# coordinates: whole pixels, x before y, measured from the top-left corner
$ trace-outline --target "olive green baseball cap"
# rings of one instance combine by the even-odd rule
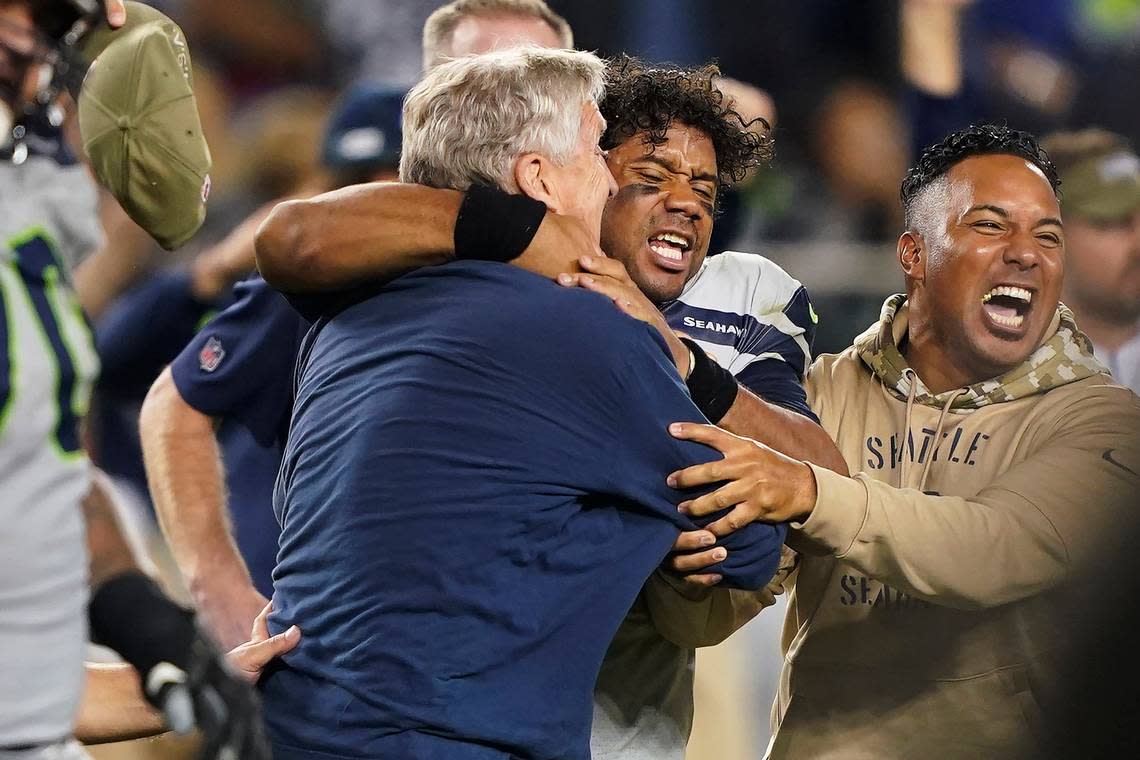
[[[190,56],[184,32],[166,16],[141,2],[126,2],[127,22],[116,31],[103,24],[81,41],[80,52],[91,63],[78,93],[78,118],[83,147],[97,177],[115,197],[128,215],[169,251],[190,240],[204,221],[210,186],[211,157],[202,130],[193,88]]]
[[[1114,222],[1128,218],[1140,208],[1140,157],[1130,151],[1117,149],[1084,159],[1062,173],[1062,209],[1064,214],[1086,218],[1094,222]]]

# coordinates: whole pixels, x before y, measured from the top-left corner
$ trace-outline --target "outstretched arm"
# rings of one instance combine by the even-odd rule
[[[283,292],[301,293],[342,290],[371,281],[389,279],[420,267],[444,263],[454,257],[453,241],[455,221],[464,194],[456,191],[393,183],[370,183],[340,189],[305,200],[290,200],[275,207],[258,231],[255,243],[258,268],[269,283]]]
[[[1134,518],[1134,495],[1140,485],[1140,407],[1126,390],[1105,385],[1096,395],[1068,408],[1060,420],[1048,420],[1026,434],[1029,453],[971,497],[929,494],[912,488],[897,488],[859,474],[849,478],[784,456],[759,443],[707,426],[684,423],[672,426],[677,437],[714,446],[724,454],[724,459],[672,474],[670,483],[681,489],[728,481],[717,490],[678,505],[682,513],[700,515],[735,504],[730,513],[708,527],[719,536],[752,519],[776,522],[792,521],[794,545],[833,555],[864,574],[930,603],[970,611],[1010,603],[1044,591],[1078,574],[1097,557],[1117,526]]]
[[[442,264],[455,259],[455,226],[465,195],[458,191],[395,183],[372,183],[348,187],[305,200],[293,200],[277,205],[258,231],[255,243],[258,269],[267,281],[281,292],[297,294],[339,291],[374,282],[388,280],[421,267]],[[601,254],[597,241],[581,222],[570,217],[547,213],[529,245],[510,263],[551,278],[563,272],[578,272],[577,257],[586,254]],[[482,220],[487,226],[508,225],[518,220],[487,218]]]
[[[903,0],[900,9],[900,64],[904,78],[916,89],[927,94],[944,98],[958,96],[962,86],[962,65],[960,47],[962,13],[972,0]]]
[[[210,632],[225,648],[245,639],[252,619],[267,601],[258,593],[234,540],[226,506],[224,470],[212,418],[195,409],[181,395],[168,367],[150,389],[140,415],[140,433],[149,483],[162,531],[190,588],[192,596]]]

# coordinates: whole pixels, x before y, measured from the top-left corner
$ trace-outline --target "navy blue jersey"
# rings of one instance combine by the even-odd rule
[[[94,449],[91,456],[104,471],[131,484],[137,494],[147,501],[149,496],[138,431],[139,411],[149,389],[162,370],[193,336],[204,318],[211,312],[233,302],[228,294],[213,302],[202,302],[193,295],[190,274],[185,271],[165,271],[156,273],[118,298],[95,327],[95,341],[102,368],[95,392]]]
[[[272,595],[272,570],[276,560],[278,527],[272,508],[272,493],[289,422],[292,399],[293,372],[300,343],[308,325],[278,292],[269,287],[259,276],[240,283],[234,289],[237,300],[205,325],[170,365],[172,376],[181,397],[199,412],[222,420],[217,434],[225,462],[229,506],[237,545],[259,591],[267,596]]]
[[[302,350],[293,420],[274,499],[282,531],[271,631],[297,623],[305,632],[299,647],[270,669],[263,680],[265,712],[278,760],[330,758],[588,758],[592,691],[603,654],[636,595],[681,530],[694,527],[675,507],[684,496],[664,483],[671,471],[720,456],[709,448],[671,438],[666,427],[675,420],[703,422],[671,364],[665,343],[653,329],[622,314],[605,298],[502,264],[467,261],[417,271],[382,287],[377,295],[317,324]],[[739,567],[722,568],[729,585],[761,586],[772,577],[783,536],[782,528],[756,524],[737,533]]]

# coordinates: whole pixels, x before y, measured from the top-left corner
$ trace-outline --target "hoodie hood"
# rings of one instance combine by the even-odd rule
[[[999,377],[938,394],[930,394],[897,348],[907,329],[906,294],[896,294],[885,300],[879,322],[855,340],[855,347],[860,357],[891,393],[901,399],[913,398],[913,402],[928,406],[943,407],[950,401],[948,408],[966,410],[1028,397],[1098,374],[1108,374],[1108,370],[1093,356],[1091,342],[1077,327],[1072,312],[1060,303],[1044,341],[1022,364]],[[912,389],[912,378],[917,387]]]

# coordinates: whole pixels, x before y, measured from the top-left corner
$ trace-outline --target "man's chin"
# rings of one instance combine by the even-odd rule
[[[672,301],[679,297],[686,281],[682,274],[675,277],[659,276],[647,277],[643,275],[637,276],[631,273],[631,275],[638,287],[654,304],[659,305]]]
[[[1038,345],[1038,341],[1027,337],[1020,340],[1010,340],[987,333],[981,336],[976,336],[973,342],[973,348],[979,366],[986,368],[984,379],[993,379],[1015,369],[1026,361]]]

